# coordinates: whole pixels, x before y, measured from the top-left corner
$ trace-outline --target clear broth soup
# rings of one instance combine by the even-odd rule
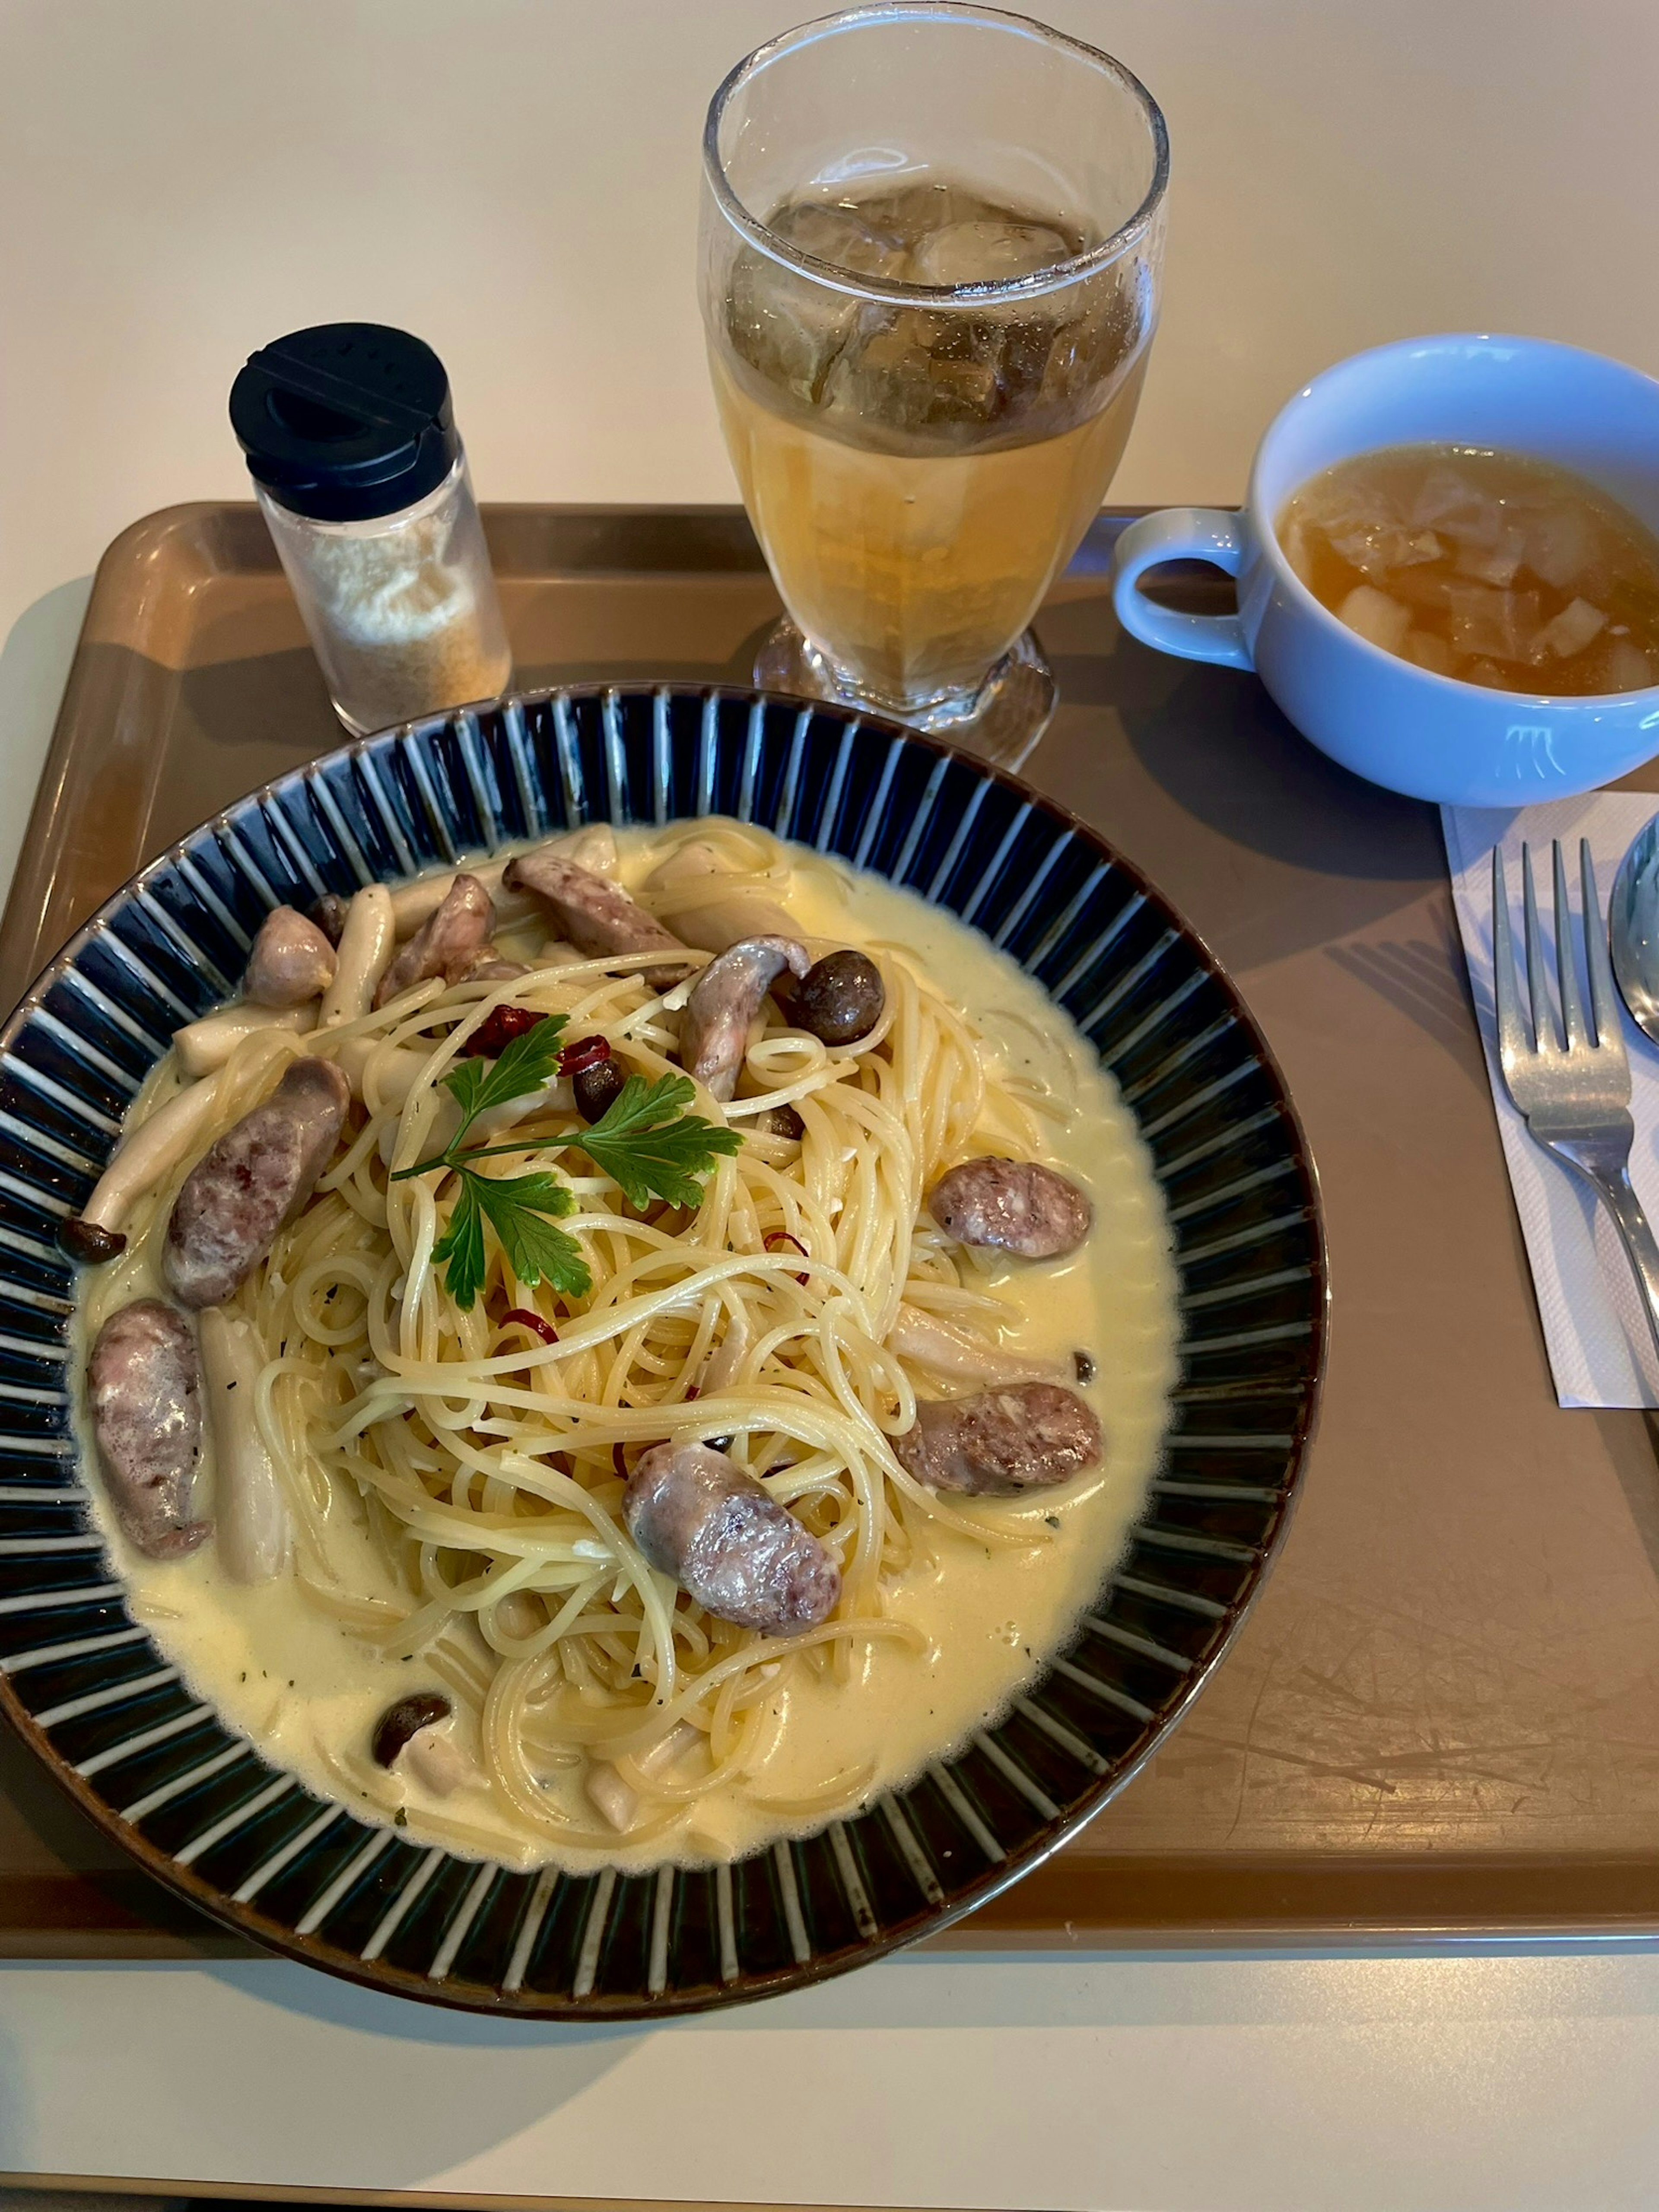
[[[1659,683],[1659,539],[1624,507],[1581,476],[1550,463],[1506,453],[1446,445],[1390,447],[1345,460],[1302,485],[1280,511],[1277,532],[1289,564],[1319,601],[1367,641],[1431,672],[1491,688],[1552,696],[1630,692]]]

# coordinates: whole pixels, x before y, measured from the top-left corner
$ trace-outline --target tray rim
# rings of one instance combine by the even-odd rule
[[[1149,1866],[1169,1867],[1171,1888],[1182,1881],[1182,1861],[1157,1850],[1125,1850],[1050,1859],[1018,1888],[928,1943],[944,1954],[959,1948],[1121,1952],[1212,1948],[1249,1954],[1313,1947],[1340,1951],[1386,1942],[1396,1947],[1629,1942],[1659,1934],[1659,1857],[1587,1844],[1544,1850],[1515,1859],[1487,1842],[1384,1853],[1286,1849],[1237,1856],[1213,1844],[1192,1853],[1178,1921],[1137,1910],[1110,1918],[1115,1899]],[[136,1869],[60,1863],[0,1877],[0,1957],[78,1955],[88,1959],[195,1956],[238,1944],[242,1956],[261,1955],[258,1947],[207,1922],[184,1931],[166,1926],[109,1893],[109,1923],[90,1926],[69,1916],[36,1918],[7,1905],[8,1891],[51,1882],[70,1899]],[[169,503],[130,522],[101,553],[35,799],[36,810],[60,745],[85,746],[95,732],[72,726],[83,647],[95,624],[112,636],[104,612],[109,599],[132,593],[134,546],[154,549],[212,520],[255,515],[249,501],[207,499]],[[744,510],[730,502],[486,501],[485,519],[656,522],[671,539],[677,524],[715,520],[741,525]],[[509,572],[555,592],[586,574],[714,580],[719,572],[691,557],[665,568],[589,570],[562,566]],[[0,957],[15,946],[24,865],[38,844],[33,812],[0,932]],[[1110,502],[1090,528],[1097,548],[1113,525],[1147,509]],[[1353,1911],[1348,1878],[1375,1881],[1368,1910]],[[1103,562],[1078,561],[1070,574],[1097,583]],[[14,955],[13,975],[32,975],[41,961]],[[1097,1917],[1079,1917],[1081,1894],[1093,1888]],[[1517,1899],[1511,1883],[1518,1869],[1529,1877],[1527,1900]],[[233,562],[217,574],[228,579],[253,573]],[[1612,1867],[1620,1877],[1610,1899],[1604,1870]],[[1018,1918],[1022,1897],[1030,1898],[1032,1917]]]

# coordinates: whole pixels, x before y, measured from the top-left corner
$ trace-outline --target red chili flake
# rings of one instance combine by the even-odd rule
[[[547,1018],[544,1013],[517,1006],[503,1006],[495,1008],[461,1048],[459,1056],[498,1058],[509,1043]]]
[[[529,1330],[548,1346],[556,1345],[559,1340],[556,1331],[539,1315],[528,1310],[514,1308],[507,1310],[502,1317],[501,1327],[517,1323]]]
[[[684,1402],[690,1402],[699,1398],[700,1391],[696,1384],[688,1386],[684,1395]]]
[[[575,1041],[563,1048],[560,1061],[561,1073],[567,1077],[572,1077],[607,1060],[611,1056],[611,1048],[607,1038],[595,1033]]]
[[[787,1247],[792,1248],[804,1257],[810,1256],[805,1245],[798,1239],[787,1232],[775,1231],[767,1234],[763,1239],[764,1247],[768,1251],[781,1250]],[[793,1277],[798,1285],[805,1285],[810,1281],[810,1274],[799,1272]]]

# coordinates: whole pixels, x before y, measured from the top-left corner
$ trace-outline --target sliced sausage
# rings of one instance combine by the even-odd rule
[[[122,1225],[134,1203],[173,1170],[192,1150],[198,1133],[213,1113],[217,1085],[209,1080],[190,1084],[131,1134],[125,1134],[79,1216],[69,1216],[58,1228],[58,1243],[76,1261],[99,1265],[125,1250],[128,1240]]]
[[[1061,1484],[1100,1460],[1103,1441],[1100,1425],[1091,1408],[1073,1391],[1052,1383],[1030,1382],[955,1399],[920,1403],[915,1427],[891,1439],[898,1460],[918,1482],[931,1489],[978,1495],[1008,1496]]]
[[[1027,1258],[1045,1259],[1068,1254],[1085,1242],[1093,1224],[1091,1202],[1077,1186],[1053,1170],[1040,1164],[988,1158],[973,1159],[947,1172],[927,1200],[928,1210],[947,1235],[963,1243],[1008,1251]]]
[[[633,1470],[624,1494],[624,1511],[632,1537],[652,1565],[672,1577],[706,1610],[738,1626],[785,1637],[816,1626],[832,1613],[842,1588],[839,1570],[826,1547],[766,1491],[764,1486],[724,1453],[699,1443],[665,1443],[647,1450]]]
[[[483,955],[495,927],[495,906],[485,886],[473,874],[458,873],[441,904],[389,963],[374,994],[374,1005],[377,1009],[418,982],[436,978],[453,984],[466,976]]]
[[[270,1249],[278,1232],[304,1206],[335,1149],[351,1091],[345,1075],[333,1062],[307,1056],[292,1061],[273,1093],[217,1140],[185,1179],[169,1221],[162,1262],[168,1284],[184,1304],[198,1309],[223,1303]]]
[[[256,936],[244,978],[245,997],[258,1005],[276,1008],[295,1008],[319,997],[333,980],[338,963],[334,945],[320,927],[291,907],[283,905],[270,911]]]
[[[747,1043],[749,1030],[773,983],[786,971],[798,978],[806,974],[811,963],[805,948],[790,938],[766,936],[743,940],[720,954],[704,969],[687,1000],[680,1026],[680,1055],[683,1066],[718,1099],[724,1101],[732,1098]]]
[[[508,864],[502,878],[507,889],[531,890],[550,908],[565,935],[586,957],[659,951],[684,955],[688,948],[614,882],[552,852],[542,851],[523,854]],[[643,971],[645,981],[655,991],[668,988],[685,973],[683,959]]]
[[[144,1555],[157,1559],[178,1559],[195,1550],[210,1532],[210,1522],[190,1519],[191,1492],[200,1454],[202,1424],[199,1361],[195,1340],[185,1318],[160,1299],[143,1299],[123,1308],[106,1319],[94,1343],[89,1364],[90,1401],[94,1434],[112,1504],[123,1531]]]
[[[507,981],[517,980],[531,971],[526,963],[502,957],[492,941],[481,946],[472,963],[465,971],[465,980],[471,981]]]

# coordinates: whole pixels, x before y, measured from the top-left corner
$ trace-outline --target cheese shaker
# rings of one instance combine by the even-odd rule
[[[357,736],[498,696],[510,683],[511,653],[442,362],[420,338],[386,325],[343,322],[297,331],[253,354],[236,378],[230,395],[230,418],[337,714]]]

